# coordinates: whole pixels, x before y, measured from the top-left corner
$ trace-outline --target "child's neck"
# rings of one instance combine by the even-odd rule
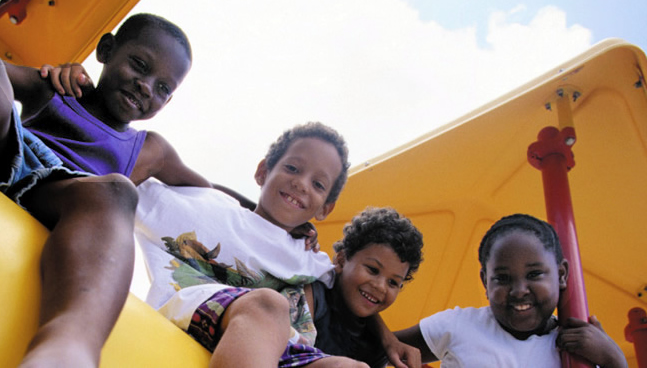
[[[126,131],[129,127],[129,123],[119,122],[111,118],[100,92],[96,89],[95,89],[86,93],[80,98],[78,100],[79,104],[89,113],[98,120],[113,129],[120,132]]]
[[[521,331],[511,330],[505,327],[503,324],[499,323],[500,326],[518,340],[526,340],[533,335],[542,336],[550,333],[553,329],[557,327],[557,321],[555,317],[550,317],[543,325],[535,330],[531,331]]]

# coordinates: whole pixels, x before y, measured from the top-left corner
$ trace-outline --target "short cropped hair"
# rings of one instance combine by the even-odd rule
[[[398,213],[395,209],[388,207],[367,207],[364,211],[354,217],[350,223],[346,224],[343,230],[344,238],[333,245],[335,252],[343,251],[348,260],[359,251],[373,244],[387,244],[392,248],[402,262],[406,262],[410,265],[404,281],[413,280],[413,275],[418,269],[423,259],[422,249],[423,245],[423,238],[421,232],[413,225],[409,219]]]
[[[270,147],[265,157],[265,160],[268,170],[272,170],[276,164],[283,156],[294,141],[301,138],[316,138],[333,145],[339,155],[342,166],[342,171],[334,183],[328,196],[325,203],[331,203],[336,201],[340,194],[347,180],[348,172],[350,165],[348,161],[348,150],[344,139],[336,130],[319,122],[310,122],[305,124],[296,126],[291,129],[285,131]]]
[[[120,26],[115,35],[115,39],[118,46],[130,40],[137,38],[138,36],[143,30],[148,28],[163,31],[178,41],[184,48],[190,61],[192,61],[192,50],[188,38],[181,28],[163,17],[147,13],[140,13],[131,16]]]

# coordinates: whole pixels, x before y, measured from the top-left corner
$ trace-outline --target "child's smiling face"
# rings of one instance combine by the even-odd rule
[[[345,303],[349,310],[358,317],[366,317],[377,314],[391,305],[395,300],[401,289],[409,268],[409,263],[400,261],[396,252],[387,244],[369,244],[368,246],[356,252],[350,259],[346,259],[343,251],[339,252],[335,260],[336,270],[339,275],[335,284],[335,288],[339,287]]]
[[[533,334],[545,334],[552,328],[548,322],[558,303],[560,291],[566,287],[567,267],[566,261],[558,264],[554,255],[551,251],[547,250],[538,238],[530,232],[522,231],[514,231],[500,237],[493,243],[485,271],[481,270],[481,278],[486,290],[492,312],[501,326],[518,339],[524,340]]]
[[[317,138],[300,138],[294,141],[272,169],[268,169],[264,160],[259,164],[255,177],[261,188],[261,194],[255,212],[264,218],[289,232],[294,228],[312,219],[323,220],[334,207],[334,203],[326,203],[329,194],[342,169],[341,159],[336,149],[332,144]]]
[[[97,56],[104,65],[97,89],[101,93],[103,104],[101,110],[92,112],[103,115],[96,117],[105,122],[116,124],[126,124],[132,121],[151,118],[169,101],[173,92],[180,84],[190,69],[191,63],[186,51],[179,41],[163,30],[152,28],[145,28],[137,37],[118,45],[113,37],[102,38],[97,49]]]

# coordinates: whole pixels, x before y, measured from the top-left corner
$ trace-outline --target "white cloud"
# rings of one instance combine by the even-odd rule
[[[404,143],[489,101],[590,47],[591,33],[580,26],[567,27],[564,12],[556,7],[543,7],[528,25],[511,22],[507,17],[526,11],[524,7],[490,14],[486,49],[477,45],[476,27],[448,30],[433,22],[420,22],[417,12],[403,1],[393,0],[268,1],[234,0],[225,1],[193,0],[178,8],[177,2],[141,0],[134,10],[157,13],[179,24],[188,34],[194,49],[193,69],[168,106],[154,120],[134,123],[134,127],[158,131],[173,143],[187,163],[212,180],[232,187],[255,199],[258,192],[252,176],[256,165],[273,139],[284,129],[311,120],[318,120],[336,127],[348,140],[352,162],[356,164]]]

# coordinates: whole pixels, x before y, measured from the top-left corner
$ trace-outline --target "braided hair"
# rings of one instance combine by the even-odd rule
[[[482,270],[486,270],[486,264],[489,259],[491,249],[496,240],[514,231],[521,231],[530,233],[536,236],[544,246],[545,249],[553,253],[558,264],[563,261],[563,255],[560,243],[557,235],[553,227],[546,222],[532,216],[524,214],[516,214],[504,217],[492,225],[483,238],[480,244],[478,252],[479,260]]]

